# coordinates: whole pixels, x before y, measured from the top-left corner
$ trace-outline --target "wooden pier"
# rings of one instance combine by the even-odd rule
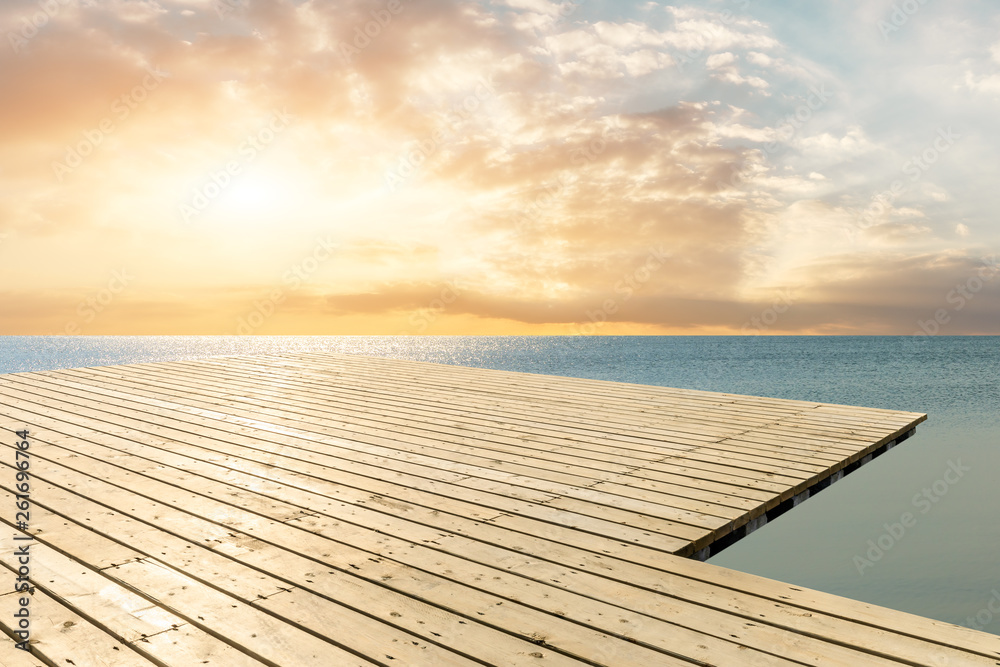
[[[1000,637],[801,588],[699,562],[912,435],[923,414],[341,355],[316,353],[242,357],[0,375],[0,530],[5,531],[0,556],[0,665],[89,665],[472,666],[906,665],[1000,665]],[[14,649],[17,556],[14,472],[16,431],[30,431],[30,608],[31,653]]]

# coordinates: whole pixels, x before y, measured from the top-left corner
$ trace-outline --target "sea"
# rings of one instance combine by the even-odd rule
[[[930,415],[915,436],[712,558],[714,564],[1000,635],[1000,573],[1000,337],[643,336],[503,337],[430,336],[426,337],[231,337],[169,336],[24,337],[0,337],[0,373],[240,355],[322,350],[527,372],[922,412]]]

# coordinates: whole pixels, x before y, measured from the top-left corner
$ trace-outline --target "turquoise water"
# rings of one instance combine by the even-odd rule
[[[713,558],[713,563],[860,600],[1000,634],[1000,620],[987,608],[992,597],[1000,598],[1000,442],[1000,338],[994,337],[479,337],[0,337],[0,373],[238,354],[255,354],[302,350],[326,350],[493,368],[924,412],[930,415],[914,437]]]

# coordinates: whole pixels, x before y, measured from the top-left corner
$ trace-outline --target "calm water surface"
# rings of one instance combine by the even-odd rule
[[[0,337],[0,373],[191,358],[204,356],[326,350],[501,369],[887,408],[929,413],[915,437],[711,559],[716,564],[999,634],[1000,622],[986,607],[995,594],[1000,599],[1000,442],[1000,337],[938,337],[916,342],[910,337]],[[908,511],[917,521],[902,534],[893,525]],[[942,481],[950,466],[964,470],[960,478],[949,472],[950,485]],[[920,498],[924,489],[929,489],[934,502]]]

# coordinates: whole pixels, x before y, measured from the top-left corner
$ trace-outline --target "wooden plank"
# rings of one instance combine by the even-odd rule
[[[259,607],[271,609],[264,601],[294,590],[300,604],[312,606],[324,605],[326,622],[336,617],[336,622],[325,627],[317,624],[315,619],[293,619],[297,625],[322,633],[337,629],[336,638],[355,651],[379,656],[383,647],[392,646],[396,658],[415,665],[424,660],[436,665],[472,665],[468,659],[350,610],[340,603],[353,603],[364,608],[368,614],[383,613],[388,620],[394,611],[406,611],[412,625],[422,633],[440,638],[458,632],[465,638],[473,638],[494,647],[501,663],[511,656],[500,652],[515,646],[526,650],[534,645],[514,641],[497,633],[478,632],[474,626],[464,627],[458,619],[449,618],[442,612],[399,596],[390,596],[376,587],[360,585],[350,574],[330,572],[327,566],[295,553],[189,516],[176,509],[109,486],[91,488],[91,493],[105,502],[129,507],[131,516],[117,515],[112,522],[101,524],[95,520],[102,514],[97,504],[51,484],[40,483],[39,490],[47,502],[104,534],[156,552],[156,559]],[[144,525],[155,523],[170,527],[161,531],[158,543],[152,538],[144,544],[134,536],[147,534],[133,527]],[[262,574],[268,567],[283,579],[263,591],[260,582],[248,582],[243,579],[274,579]],[[60,549],[72,548],[72,542],[53,542]],[[57,471],[49,471],[48,476],[63,480]],[[522,664],[519,660],[510,660],[510,664]],[[536,664],[534,659],[523,664]]]
[[[497,579],[499,577],[493,576],[484,575],[475,577],[477,579],[482,579],[490,581]],[[766,641],[764,646],[770,646],[775,642],[774,638],[764,638],[762,639],[758,637],[761,641]],[[831,649],[825,648],[823,654],[827,656],[828,660],[833,660],[830,657]],[[562,607],[576,609],[580,604],[566,604]],[[657,629],[653,636],[659,636],[663,634],[663,630]],[[789,642],[789,640],[785,640],[785,643],[790,646],[797,646],[796,642]],[[547,599],[554,597],[550,593],[548,593],[543,597]],[[721,625],[717,622],[709,624],[711,627],[715,627]],[[749,660],[749,653],[743,657],[747,660]],[[338,532],[342,532],[343,528],[338,526]],[[714,652],[718,653],[720,652],[717,648]],[[51,491],[50,491],[45,495],[51,495]],[[673,634],[676,638],[676,629]],[[837,664],[835,663],[829,662],[826,664]],[[638,624],[642,626],[646,624],[640,623]],[[738,629],[735,626],[732,630]],[[836,650],[833,650],[833,653],[836,654]],[[557,596],[554,601],[558,599]],[[608,615],[606,614],[599,614],[602,615]],[[134,504],[133,502],[128,504]],[[465,578],[471,578],[470,576]],[[676,610],[674,613],[678,613]],[[350,540],[353,542],[355,540]],[[634,593],[632,597],[634,598]],[[612,599],[615,597],[613,595]],[[748,662],[747,664],[752,664]]]
[[[35,655],[44,657],[50,664],[102,667],[151,667],[156,664],[145,656],[135,651],[133,647],[108,634],[71,610],[61,605],[43,591],[37,590],[33,595],[12,592],[0,596],[0,624],[6,632],[10,632],[9,620],[19,608],[21,598],[29,599],[30,621],[30,648]],[[0,664],[11,665],[42,665],[38,658],[25,661],[30,654],[12,647],[9,652],[0,648]]]
[[[494,647],[505,655],[496,664],[534,664],[534,658],[554,660],[550,652],[536,650],[524,651],[537,643],[536,636],[544,632],[545,644],[571,656],[582,654],[582,660],[597,655],[603,638],[612,637],[596,630],[583,629],[556,616],[546,616],[509,600],[486,594],[469,587],[389,561],[371,561],[384,547],[379,545],[387,539],[367,530],[351,530],[342,523],[331,537],[346,539],[347,543],[333,544],[326,538],[305,533],[286,522],[267,522],[238,507],[221,507],[222,503],[205,497],[200,503],[192,503],[186,494],[169,497],[167,485],[157,486],[158,494],[172,505],[207,516],[226,516],[226,525],[268,542],[301,549],[324,556],[326,566],[364,573],[373,568],[367,578],[372,582],[388,580],[387,584],[415,596],[431,597],[435,607],[463,608],[462,635],[475,637],[479,626],[474,622],[478,617],[522,638],[504,637],[502,633],[490,632],[475,644]],[[162,568],[157,559],[132,562],[106,569],[104,573],[139,590],[139,575],[129,575],[141,564],[147,580],[153,580],[150,588],[141,589],[144,595],[153,596],[153,591],[169,590],[154,597],[162,607],[174,609],[187,618],[237,614],[240,610],[230,611],[221,593],[211,591],[173,569],[169,575],[158,569],[149,571],[148,567]],[[639,665],[654,658],[666,664],[675,664],[665,656],[658,657],[648,649],[630,643],[615,649],[616,660],[623,664]],[[244,631],[233,635],[243,624],[219,629],[218,620],[214,628],[246,650],[251,648]],[[45,478],[62,479],[67,476],[38,455],[33,465]],[[256,617],[244,619],[247,627],[256,628],[270,638],[279,630]],[[435,611],[424,606],[408,617],[428,622]],[[273,645],[254,645],[254,656],[260,653],[272,661]],[[372,606],[381,595],[367,590],[360,597]],[[306,653],[296,657],[296,664],[311,664],[315,653]],[[89,494],[103,494],[101,485],[89,485]],[[366,553],[348,545],[367,544],[370,550]],[[87,457],[69,457],[77,467]],[[313,579],[327,581],[321,571],[314,574]],[[135,504],[122,497],[118,504],[130,506]],[[283,571],[289,566],[284,558],[279,565]],[[157,514],[166,514],[169,507],[161,507]],[[337,599],[350,593],[342,588]],[[121,488],[114,495],[130,495]],[[525,662],[515,656],[527,656],[531,661]],[[411,610],[404,604],[399,610]],[[46,457],[54,456],[50,449]]]
[[[508,416],[503,423],[496,421],[486,424],[494,429],[503,428],[505,432],[517,433],[518,439],[513,442],[546,442],[560,445],[555,450],[550,446],[540,451],[549,453],[573,451],[577,460],[621,460],[625,452],[631,457],[638,456],[640,461],[654,455],[664,444],[662,440],[658,441],[652,439],[653,433],[635,433],[645,437],[648,445],[641,450],[643,440],[633,436],[630,443],[621,435],[634,425],[620,424],[615,432],[615,442],[620,444],[615,450],[617,455],[601,454],[608,449],[600,446],[603,442],[611,440],[607,431],[602,433],[592,432],[591,438],[599,437],[601,441],[587,440],[575,441],[567,438],[562,433],[562,439],[557,441],[550,437],[540,435],[537,427],[530,430],[517,430],[516,419]],[[671,434],[671,439],[678,443],[683,442],[689,445],[697,444],[706,447],[746,454],[751,454],[780,461],[788,461],[787,455],[777,453],[774,447],[768,448],[759,447],[752,443],[745,443],[737,438],[728,438],[724,443],[716,442],[724,435],[731,434],[731,429],[711,436],[717,441],[707,440],[694,441]],[[817,451],[809,447],[807,443],[801,442],[796,445],[795,450],[801,459],[815,457],[822,461],[840,460],[824,451],[832,446],[828,439],[822,446],[823,450]],[[401,413],[401,423],[427,422],[425,412]],[[184,385],[177,387],[190,396],[191,383],[190,373],[185,373]],[[330,416],[337,414],[343,417],[352,414],[348,412],[334,412],[330,404],[324,406],[323,415]],[[364,415],[385,415],[386,411],[374,410],[369,406],[365,406]],[[493,439],[497,438],[495,429],[484,431]],[[338,401],[341,405],[350,405],[355,402],[349,399]],[[438,425],[445,420],[435,420],[436,432],[442,432]],[[461,425],[468,429],[472,422],[465,421]],[[330,393],[330,387],[324,387],[325,394]],[[214,389],[218,390],[218,378],[216,378]],[[205,386],[206,391],[211,392],[213,387]],[[521,409],[520,415],[524,413],[523,406],[517,406]],[[241,392],[241,399],[249,392]],[[320,416],[315,412],[306,412],[315,416]],[[283,392],[283,398],[292,394]],[[467,404],[463,403],[463,408],[468,408]],[[122,379],[119,374],[115,379]],[[367,381],[363,388],[368,388]],[[398,411],[400,406],[394,406]],[[423,420],[417,419],[423,415]],[[275,383],[272,377],[271,384]]]
[[[44,663],[35,655],[23,650],[16,648],[15,641],[6,635],[7,628],[2,620],[0,623],[0,664],[4,667],[52,667],[52,663]]]
[[[327,666],[331,663],[348,667],[370,667],[376,663],[349,653],[331,643],[306,632],[282,619],[237,602],[229,596],[166,566],[154,559],[113,566],[104,572],[107,577],[140,592],[148,599],[162,608],[174,610],[195,624],[216,634],[260,661],[278,665]]]
[[[868,452],[866,452],[858,452],[856,456],[853,458],[861,458],[859,457],[866,453]]]
[[[337,490],[338,497],[351,497],[353,502],[361,504],[371,501],[377,504],[384,504],[397,512],[400,507],[413,509],[413,505],[401,504],[396,500],[391,500],[392,496],[410,502],[417,500],[423,500],[430,503],[430,507],[436,507],[431,513],[435,515],[441,514],[450,507],[438,494],[436,502],[432,496],[430,501],[422,498],[409,497],[401,494],[405,487],[398,485],[382,484],[375,487],[371,478],[351,482],[358,485],[359,490],[367,486],[368,491],[375,490],[375,495],[369,493],[345,495],[345,489]],[[483,504],[495,501],[492,496],[484,496],[483,498],[469,497],[475,502],[483,506],[478,508],[472,505],[459,504],[450,509],[462,516],[476,516],[487,509],[489,505]],[[327,477],[338,480],[338,485],[344,481],[343,472],[337,473],[330,466],[326,466]],[[441,486],[430,482],[427,487],[429,491],[439,493],[447,491],[447,487]],[[265,475],[270,475],[274,468],[268,463],[261,472]],[[242,467],[250,465],[244,461],[238,461],[235,465]],[[485,516],[496,516],[496,510],[490,512]],[[390,498],[382,500],[383,496],[378,494],[387,494]],[[683,546],[686,542],[678,542],[677,547]],[[316,470],[324,470],[320,465]],[[238,448],[231,450],[238,453]],[[303,462],[297,462],[300,467]],[[436,524],[436,520],[429,523]]]
[[[683,401],[700,402],[707,406],[728,405],[732,408],[751,407],[755,414],[779,415],[815,409],[822,406],[845,414],[880,419],[902,414],[918,414],[897,411],[851,406],[836,406],[814,402],[771,398],[585,379],[490,370],[372,357],[349,355],[304,353],[280,356],[277,360],[300,359],[309,364],[308,372],[322,374],[319,368],[348,369],[351,373],[368,372],[380,367],[391,366],[391,376],[406,382],[424,384],[427,377],[446,377],[455,388],[475,388],[483,392],[495,391],[499,388],[539,388],[560,390],[550,400],[555,403],[583,401],[590,407],[614,406],[613,411],[625,403],[631,403],[634,411],[636,405],[656,409],[665,396],[673,404]],[[226,363],[224,359],[204,360],[208,363]],[[259,357],[259,363],[268,362],[269,356]]]
[[[747,660],[750,660],[750,654],[744,654],[744,658]],[[565,605],[568,607],[574,607],[577,605]],[[658,635],[663,633],[660,632],[659,631],[656,636],[660,636]],[[547,598],[550,595],[546,595]],[[674,633],[676,636],[676,631]],[[717,651],[718,653],[718,648]]]
[[[77,457],[75,465],[95,475],[109,480],[114,479],[132,480],[147,487],[166,488],[162,480],[171,479],[175,482],[175,486],[169,490],[172,496],[178,496],[176,502],[185,497],[194,498],[186,489],[191,487],[185,471],[170,472],[167,468],[153,464],[134,463],[127,460],[117,461],[118,471],[108,468],[102,461],[109,458],[121,459],[119,455],[112,454],[97,461],[89,462],[84,458]],[[530,515],[543,520],[553,520],[565,522],[569,525],[579,525],[585,523],[610,534],[635,541],[640,541],[638,530],[568,512],[561,513],[543,506],[533,506],[526,503],[526,510]],[[226,485],[216,487],[220,498],[230,497],[240,497],[240,503],[248,507],[255,507],[258,511],[283,521],[295,515],[307,513],[304,507],[282,503],[282,511],[276,513],[266,508],[276,504],[271,502],[274,498],[251,498],[242,496],[236,489],[228,489]],[[183,491],[174,490],[184,481],[189,482]],[[144,474],[152,476],[144,481],[138,476]],[[646,543],[653,538],[643,533]],[[680,546],[685,542],[675,541],[671,545]],[[125,471],[120,471],[122,466],[126,467]]]
[[[466,394],[475,384],[467,382],[454,383],[455,376],[464,372],[494,381],[484,386],[496,387],[495,379],[506,375],[516,377],[515,389],[517,402],[524,402],[528,397],[522,390],[527,386],[544,387],[551,392],[553,385],[560,387],[559,398],[563,399],[589,384],[597,386],[597,392],[586,392],[586,408],[594,408],[592,397],[596,396],[614,408],[611,414],[627,414],[631,422],[645,416],[660,419],[667,417],[688,421],[700,414],[714,418],[717,423],[727,427],[734,422],[719,420],[720,397],[726,398],[726,417],[743,418],[759,422],[762,416],[770,416],[772,420],[782,415],[795,414],[824,423],[841,425],[859,420],[869,421],[872,414],[876,415],[881,425],[897,411],[874,410],[849,406],[841,406],[685,390],[551,376],[508,373],[422,363],[417,362],[419,371],[411,374],[400,374],[399,362],[393,361],[393,374],[372,373],[369,359],[342,355],[335,357],[325,355],[315,359],[315,367],[300,365],[290,372],[268,365],[266,370],[273,374],[294,372],[304,378],[311,377],[329,384],[331,374],[317,372],[317,368],[327,367],[338,362],[350,364],[349,376],[362,374],[376,382],[395,381],[397,386],[409,386],[414,382],[423,390],[433,387],[428,380],[434,377],[451,377],[450,385],[459,396]],[[223,365],[248,367],[255,363],[259,369],[261,361],[253,358],[234,358],[221,360],[206,360],[205,365],[217,369]],[[817,406],[837,412],[837,420],[832,422],[816,411]],[[627,394],[633,390],[639,391],[644,400],[636,400]],[[738,406],[751,403],[755,408],[748,413]],[[541,394],[547,408],[552,403],[550,395]],[[704,413],[698,404],[711,408]],[[508,382],[502,385],[506,390],[513,384]]]
[[[695,513],[682,510],[674,510],[672,519],[658,519],[633,512],[624,512],[613,507],[569,499],[559,501],[561,506],[587,517],[596,525],[605,525],[606,529],[618,532],[621,537],[637,541],[649,535],[645,531],[653,531],[663,535],[690,538],[703,534],[705,529],[717,525],[720,521]],[[287,514],[286,519],[305,510],[274,499],[266,501],[256,497],[249,497],[244,502],[263,502],[271,508],[281,507]],[[542,507],[528,507],[524,511],[549,521],[554,516],[563,514],[554,512]],[[97,408],[86,408],[76,403],[76,416],[91,414]],[[108,413],[104,416],[113,422],[127,424],[130,420]],[[476,457],[454,456],[458,461],[468,461],[473,470],[479,470],[475,466]],[[14,405],[27,405],[23,399],[8,397],[7,402]],[[142,429],[144,425],[136,423],[126,430]],[[46,399],[36,399],[35,403],[42,406],[46,403]],[[47,410],[43,407],[38,410],[44,414]],[[24,396],[23,390],[16,395]],[[56,405],[54,398],[49,403]]]
[[[609,581],[606,570],[599,576],[585,569],[544,561],[536,557],[497,549],[461,538],[448,542],[467,541],[462,554],[479,562],[501,562],[506,570],[537,581],[558,582],[568,590],[598,599],[628,601],[629,610],[664,620],[681,620],[695,627],[714,627],[723,636],[738,637],[744,644],[764,648],[775,654],[801,659],[801,655],[822,656],[815,664],[852,663],[857,660],[856,649],[861,648],[875,656],[916,661],[927,658],[929,649],[925,641],[859,625],[852,619],[843,619],[815,610],[806,612],[782,601],[767,600],[735,591],[726,599],[720,599],[717,588],[705,587],[695,582],[661,574],[625,581]],[[959,651],[939,649],[936,654],[949,660],[961,658]],[[812,642],[799,636],[799,632],[837,644],[833,646]],[[653,591],[664,593],[669,590],[672,596],[642,594]],[[854,649],[843,651],[843,644],[853,645]],[[748,628],[752,628],[753,636],[747,637]],[[878,664],[877,660],[869,659],[868,664]]]
[[[727,518],[732,518],[733,514],[729,514]],[[697,504],[696,506],[695,504],[694,508],[698,508]],[[718,512],[716,513],[721,513],[726,514],[723,512]],[[689,503],[688,507],[692,507]]]
[[[560,502],[562,502],[561,500]]]
[[[588,401],[588,407],[593,408],[594,406],[592,401]],[[425,364],[421,369],[421,371],[424,371],[429,367]],[[526,381],[531,379],[531,377],[538,377],[536,376],[528,376],[524,378]],[[418,380],[418,378],[407,378],[407,382],[408,381]],[[661,388],[653,388],[647,387],[644,389],[648,390],[651,389],[655,389],[659,390]],[[610,385],[610,383],[602,383],[605,387]],[[740,397],[741,401],[747,399],[747,397]],[[785,405],[792,402],[784,402],[780,405]],[[613,385],[616,389],[620,386],[618,384]],[[720,395],[713,395],[713,398],[716,398]],[[553,378],[544,378],[547,380],[551,380]],[[573,380],[574,383],[577,383],[577,380]],[[393,370],[398,371],[398,368]],[[471,370],[469,369],[461,369],[464,370]],[[580,382],[585,382],[584,380]],[[816,405],[815,403],[811,405]],[[486,372],[489,373],[491,372]],[[669,390],[672,391],[674,390]],[[617,410],[617,405],[616,408]]]
[[[161,661],[185,633],[276,665],[278,652],[239,634],[246,629],[292,628],[325,645],[343,647],[331,627],[351,636],[348,662],[422,664],[476,659],[482,664],[996,665],[1000,639],[672,556],[706,544],[913,428],[923,414],[516,374],[338,355],[279,355],[261,359],[237,358],[0,376],[0,426],[38,428],[32,451],[48,505],[36,507],[40,539],[122,590],[137,591],[183,623],[148,638]],[[85,608],[60,605],[86,621]],[[98,620],[93,629],[117,638]]]
[[[276,658],[283,653],[297,664],[309,664],[310,659],[317,664],[315,655],[338,656],[349,664],[369,664],[334,646],[329,645],[289,625],[262,615],[249,606],[249,601],[227,595],[189,576],[177,574],[184,579],[180,587],[157,588],[157,593],[166,598],[158,604],[158,610],[184,610],[180,615],[197,627],[207,616],[215,621],[223,617],[234,618],[241,629],[239,633],[222,632],[217,624],[209,630],[227,642],[220,655],[234,653],[228,644],[239,645],[249,654],[264,662],[282,664],[282,660]],[[118,545],[107,537],[66,520],[67,529],[62,537],[39,533],[32,547],[33,564],[41,560],[47,568],[59,567],[59,576],[70,574],[75,579],[79,570],[86,574],[95,572],[106,548],[112,548]],[[225,572],[242,570],[245,577],[261,576],[238,566],[215,554],[207,554],[195,544],[189,544],[172,558],[181,558],[190,571],[198,572],[191,564],[201,564],[201,558],[215,555],[214,572],[209,573],[211,585],[241,586],[245,590],[242,578]],[[158,560],[137,552],[138,558],[131,558],[121,565],[112,565],[99,570],[101,574],[116,581],[115,572],[151,572],[159,576],[166,566]],[[105,513],[102,507],[95,513],[84,499],[77,499],[74,507],[69,511],[80,511],[89,524],[97,523],[88,514],[99,520]],[[184,654],[193,660],[195,655],[178,640],[164,643],[160,647]],[[124,580],[117,578],[119,582],[129,583],[128,587],[149,598],[151,593],[133,578]],[[124,636],[123,640],[135,647],[140,640],[144,641],[158,632],[141,632],[139,636]],[[80,562],[72,561],[53,549],[52,544],[61,545],[61,551],[71,549]],[[50,491],[42,497],[52,498],[52,488],[36,479],[35,486],[42,491]],[[123,522],[123,517],[115,516],[110,521],[117,531]],[[157,546],[162,558],[170,548],[169,539],[166,544]],[[293,644],[308,652],[303,654],[287,649]],[[275,586],[267,594],[272,595],[288,589]],[[219,650],[208,647],[209,651],[199,651],[207,656]],[[46,586],[44,573],[43,578],[36,581],[39,587]],[[256,660],[241,660],[240,664],[258,664]],[[246,628],[250,628],[252,636],[247,638]],[[172,630],[179,622],[164,630]],[[260,584],[251,584],[258,591]],[[93,587],[104,585],[98,582]]]
[[[409,418],[416,414],[426,417],[433,405],[428,400],[427,391],[415,393],[406,385],[392,386],[392,394],[384,394],[389,399],[381,402],[361,401],[356,397],[360,394],[370,394],[373,384],[369,378],[358,378],[360,385],[337,393],[336,387],[326,384],[322,386],[323,398],[337,397],[337,405],[363,407],[366,414],[383,414],[379,407],[390,407],[397,411],[406,410],[406,403],[400,403],[400,397],[412,396],[414,410],[406,414]],[[476,411],[474,418],[467,417],[468,411],[474,404],[467,400],[461,400],[463,412],[458,414],[445,412],[446,419],[466,424],[481,423],[495,427],[500,426],[506,431],[537,435],[540,431],[557,430],[564,444],[566,440],[566,434],[575,430],[583,435],[585,439],[573,444],[578,447],[587,444],[587,430],[579,428],[579,420],[574,421],[571,427],[556,427],[551,412],[546,412],[540,419],[529,423],[529,428],[518,430],[518,424],[527,412],[523,404],[518,404],[516,412],[512,410],[501,415],[504,421],[488,420],[495,412]],[[650,437],[650,429],[632,431],[637,425],[635,420],[624,421],[620,420],[611,426],[618,441],[627,442],[622,436],[628,434]],[[184,375],[176,378],[186,387],[190,382],[192,376],[214,383],[215,388],[219,389],[220,372],[216,370],[211,373],[185,369]],[[127,375],[118,372],[113,377],[135,382],[135,376],[148,377],[153,372],[134,367]],[[239,398],[261,398],[279,393],[274,391],[266,392],[249,392],[241,390],[248,385],[244,384],[240,389]],[[733,434],[731,419],[724,430],[708,431],[716,438]],[[284,398],[291,396],[308,396],[307,391],[287,390],[283,387],[280,396]],[[449,408],[456,405],[456,397],[443,395],[443,402],[439,405]],[[592,437],[608,438],[608,425],[600,430],[590,431]],[[282,383],[273,374],[268,381],[269,388]],[[232,376],[244,383],[247,379],[247,373]],[[289,383],[289,387],[303,387],[303,382]],[[162,371],[155,374],[158,380],[168,373]],[[657,414],[657,423],[662,425],[664,419]],[[225,387],[236,390],[232,383],[227,383]],[[655,448],[651,447],[645,450],[655,454]],[[320,403],[329,411],[330,405],[329,400],[325,405]],[[108,373],[95,368],[95,373]],[[763,426],[770,422],[764,421],[758,425]],[[232,394],[224,397],[232,399]],[[700,440],[690,440],[692,444]]]
[[[301,471],[315,473],[315,478],[300,475],[275,477],[277,470],[271,463],[257,463],[247,459],[237,459],[233,465],[249,472],[256,472],[265,479],[278,479],[288,487],[298,485],[304,488],[328,491],[331,497],[350,502],[353,506],[342,514],[334,514],[348,520],[358,512],[389,512],[398,517],[411,519],[427,525],[453,532],[461,532],[465,517],[491,520],[499,514],[496,510],[488,511],[491,495],[473,499],[480,505],[446,502],[447,487],[436,483],[428,488],[432,493],[409,496],[402,494],[406,487],[370,478],[359,477],[360,481],[353,481],[329,466],[307,464],[301,461],[295,461]],[[591,545],[598,545],[601,552],[615,553],[622,548],[636,549],[635,545],[631,546],[590,535],[583,538]],[[551,530],[553,526],[528,519],[526,533],[533,534]],[[212,458],[210,450],[191,448],[191,466],[201,467],[195,460]],[[368,525],[378,525],[379,530],[384,532],[392,527],[392,522],[387,522],[383,520],[369,520]],[[124,447],[128,446],[128,441],[118,436],[105,436],[110,441],[114,441]],[[338,481],[332,487],[316,482],[324,476]],[[74,428],[87,437],[94,437],[78,427],[69,424],[67,430]],[[179,451],[185,451],[179,443],[164,443]],[[86,442],[74,437],[72,445],[78,448]],[[46,435],[52,442],[63,442],[62,438]],[[134,511],[137,501],[133,499],[128,504]],[[345,485],[345,481],[354,484],[354,489]],[[327,506],[328,513],[335,507]],[[231,451],[239,453],[235,446]],[[218,459],[225,462],[228,457]]]
[[[714,524],[707,524],[718,526],[709,535],[710,539],[715,539],[720,536],[725,534],[730,530],[763,511],[765,508],[762,507],[757,510],[749,514],[742,520],[731,523],[714,520]],[[607,518],[616,518],[620,519],[621,515],[615,517],[614,513],[609,514],[606,509],[602,514],[598,513],[597,516],[603,515]],[[808,485],[808,477],[797,480],[799,486]],[[558,505],[562,507],[566,506],[573,501],[559,500]],[[682,516],[679,520],[686,521]],[[647,527],[638,525],[635,527]],[[595,512],[590,512],[590,514],[595,514]],[[686,522],[690,522],[690,517]]]
[[[698,446],[743,455],[750,455],[774,461],[786,461],[790,458],[798,458],[804,460],[814,458],[825,466],[841,460],[844,454],[851,453],[857,449],[842,449],[839,456],[829,442],[814,447],[804,446],[800,442],[793,447],[780,444],[778,438],[770,438],[771,442],[767,445],[762,445],[743,439],[727,439],[721,442],[704,443]],[[591,444],[574,443],[572,447],[563,447],[549,448],[548,452],[573,452],[573,461],[585,461],[591,458],[601,458],[593,453],[604,451],[612,442],[606,435],[602,435],[601,440]],[[624,459],[618,456],[618,460],[640,466],[644,461],[655,460],[656,456],[652,452],[663,453],[663,443],[657,443],[653,440],[647,440],[650,444],[646,446],[650,454],[636,453],[635,445],[630,446],[620,440],[615,440],[615,452],[630,452],[629,456],[643,456],[639,459]],[[306,413],[314,417],[329,415],[329,410],[320,412],[314,411]],[[417,420],[418,414],[406,415],[409,424]],[[183,395],[190,396],[191,392],[189,387]],[[554,444],[561,441],[551,439]],[[521,436],[522,442],[528,441]]]
[[[220,664],[253,667],[258,667],[262,664],[198,628],[186,628],[184,641],[175,643],[147,642],[153,636],[179,631],[189,622],[104,576],[105,570],[100,571],[60,553],[36,541],[32,547],[31,575],[33,585],[43,593],[150,660],[168,664],[197,664],[206,659],[217,659]],[[7,566],[13,546],[3,545],[0,555],[3,565]]]
[[[756,480],[752,480],[748,478],[740,478],[737,476],[730,475],[721,479],[731,479],[742,480],[740,483],[748,486],[736,487],[741,494],[746,489],[759,484]],[[692,478],[690,483],[696,486],[700,484],[702,480],[696,478]],[[711,472],[705,472],[704,476],[714,479],[714,478]],[[638,473],[632,472],[633,476]],[[714,480],[717,482],[721,480]]]
[[[142,558],[143,554],[128,546],[120,544],[107,544],[95,534],[73,534],[70,543],[73,547],[96,551],[99,555],[93,564],[96,570]],[[62,540],[72,529],[71,522],[64,517],[50,511],[44,506],[34,502],[30,508],[30,534],[45,534],[47,538]],[[13,476],[11,473],[10,480],[0,480],[0,503],[4,507],[14,507],[16,501],[12,484]],[[110,521],[117,521],[120,515],[103,507],[103,518]],[[4,469],[4,474],[9,471]]]

